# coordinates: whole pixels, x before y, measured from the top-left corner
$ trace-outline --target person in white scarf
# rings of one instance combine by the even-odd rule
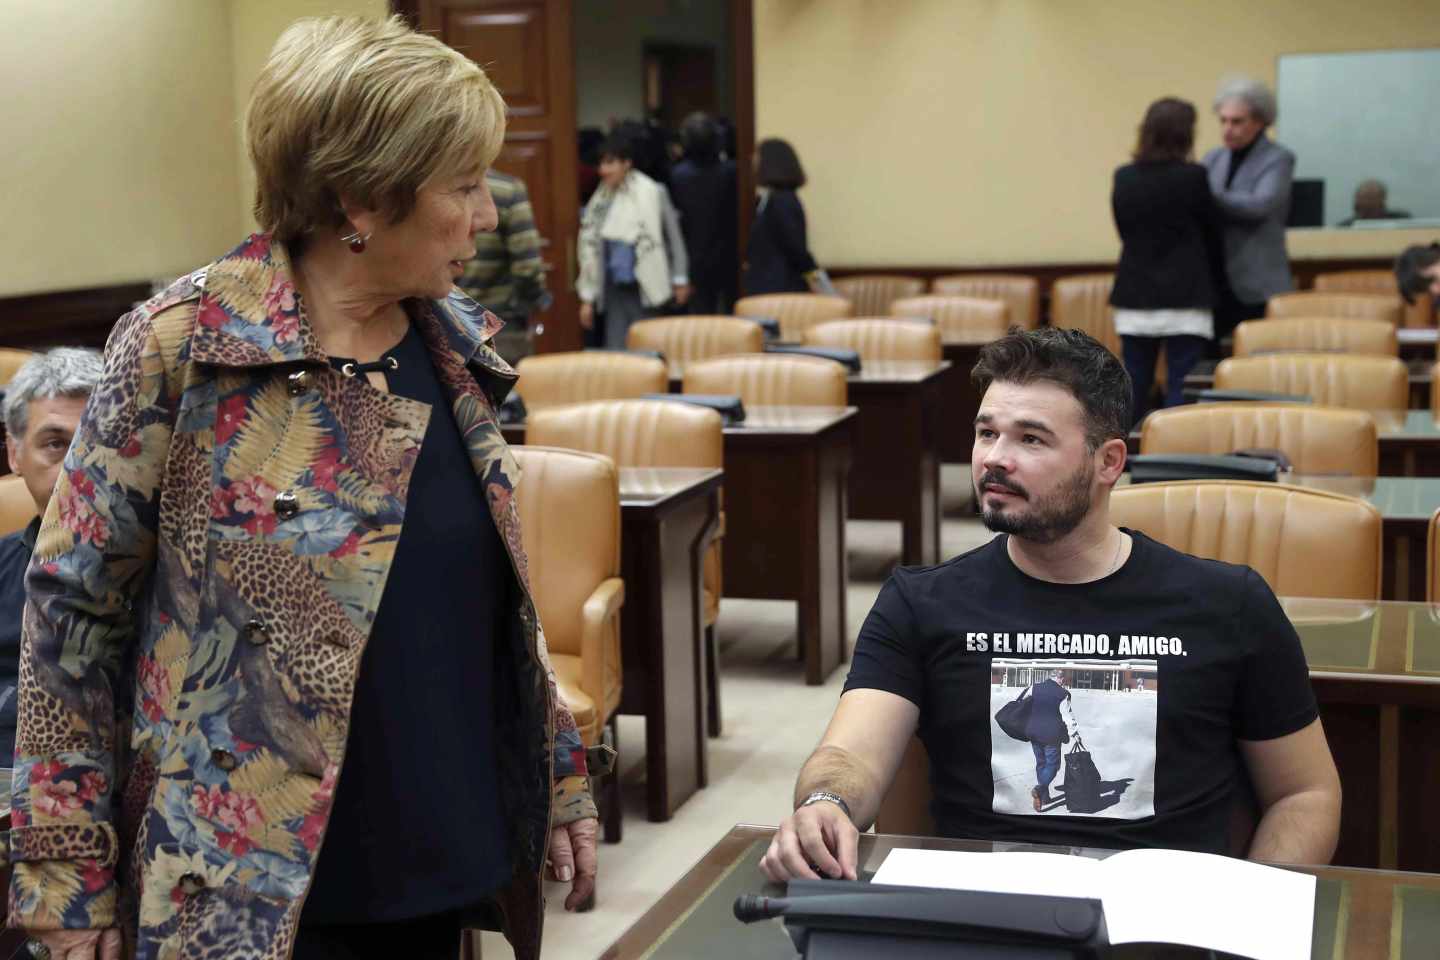
[[[603,336],[599,342],[608,349],[624,349],[629,326],[673,300],[682,307],[689,297],[688,259],[678,217],[665,187],[633,167],[634,143],[625,133],[612,134],[602,149],[600,172],[602,182],[583,211],[579,240],[580,273],[577,280],[581,327],[592,330],[598,313],[603,319]]]

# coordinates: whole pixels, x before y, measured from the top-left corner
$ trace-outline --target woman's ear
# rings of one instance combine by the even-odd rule
[[[350,226],[347,230],[342,223],[341,232],[347,234],[353,231],[358,232],[362,237],[372,235],[380,224],[381,218],[379,213],[355,201],[348,196],[342,194],[339,199],[339,205]]]

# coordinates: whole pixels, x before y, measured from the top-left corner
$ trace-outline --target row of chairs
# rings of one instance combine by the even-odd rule
[[[748,318],[771,318],[778,324],[779,339],[789,342],[801,342],[810,328],[818,324],[844,319],[904,319],[923,320],[938,328],[944,339],[962,342],[985,342],[1003,335],[1012,323],[1018,309],[1029,309],[1000,298],[957,294],[934,294],[897,298],[871,309],[860,309],[855,301],[842,296],[794,293],[741,298],[735,305],[734,316]],[[691,316],[689,320],[715,318]]]

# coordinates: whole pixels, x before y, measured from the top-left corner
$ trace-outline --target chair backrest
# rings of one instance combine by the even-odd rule
[[[912,737],[890,786],[883,798],[876,816],[875,829],[877,833],[905,836],[935,836],[936,830],[930,807],[932,792],[928,756],[922,741],[917,737]]]
[[[638,321],[632,324],[627,333],[627,346],[633,350],[652,350],[662,353],[670,365],[683,369],[686,364],[711,357],[741,353],[755,353],[763,351],[764,337],[762,328],[751,320],[730,316],[697,315],[658,318]]]
[[[526,442],[544,446],[581,450],[606,455],[620,467],[723,467],[723,422],[717,411],[676,401],[644,400],[617,400],[573,405],[540,411],[527,419]]]
[[[1218,389],[1255,390],[1309,396],[1316,404],[1371,410],[1406,409],[1409,399],[1408,369],[1398,357],[1358,356],[1296,353],[1228,358],[1216,367],[1214,385]]]
[[[515,493],[524,545],[529,562],[529,576],[540,621],[544,625],[548,647],[556,653],[579,655],[582,630],[581,610],[586,600],[603,580],[620,576],[620,508],[618,474],[615,462],[602,454],[527,445],[511,448],[522,471]]]
[[[0,388],[4,387],[14,376],[21,366],[33,356],[34,352],[18,349],[0,347]]]
[[[36,506],[22,478],[18,475],[10,474],[0,478],[0,536],[7,536],[26,527],[37,514]]]
[[[1378,438],[1375,420],[1365,411],[1301,404],[1246,403],[1209,403],[1183,406],[1154,411],[1144,421],[1141,428],[1140,454],[1225,454],[1244,449],[1278,449],[1285,454],[1298,474],[1339,474],[1374,477],[1378,472]]]
[[[896,300],[891,306],[890,314],[897,317],[929,317],[940,330],[944,340],[967,343],[985,343],[999,338],[1005,335],[1011,322],[1009,308],[1005,300],[966,296],[948,296],[927,295]]]
[[[881,317],[873,318],[830,321],[806,329],[803,342],[807,345],[852,349],[860,355],[862,364],[893,362],[935,365],[941,361],[943,354],[941,332],[934,324]]]
[[[1388,356],[1397,356],[1398,344],[1394,325],[1384,321],[1328,317],[1301,318],[1295,317],[1246,321],[1237,325],[1234,332],[1233,356],[1244,356],[1268,353],[1297,352],[1331,352]]]
[[[790,293],[743,297],[735,303],[734,311],[737,316],[772,317],[778,320],[780,327],[780,340],[798,342],[806,328],[816,323],[853,316],[853,309],[850,301],[842,297],[817,294]]]
[[[1063,277],[1056,280],[1052,288],[1050,316],[1050,325],[1061,329],[1078,329],[1090,335],[1117,356],[1121,356],[1121,341],[1115,329],[1113,309],[1108,302],[1114,282],[1114,273],[1097,273]]]
[[[699,362],[686,368],[683,379],[683,392],[740,395],[745,406],[788,405],[817,406],[845,406],[848,394],[846,369],[840,363],[819,357],[773,354],[752,354],[717,358]]]
[[[1315,291],[1330,293],[1362,293],[1395,296],[1397,292],[1397,282],[1393,271],[1387,270],[1351,270],[1317,274],[1314,279]],[[1407,327],[1426,327],[1434,325],[1434,302],[1427,291],[1417,296],[1415,303],[1403,305],[1403,325]]]
[[[1437,527],[1440,527],[1440,508],[1431,517],[1428,528],[1427,555],[1426,602],[1435,604],[1440,594],[1440,586],[1437,586],[1437,579],[1440,579],[1440,562],[1437,562],[1437,535]]]
[[[584,351],[532,355],[519,361],[516,368],[519,378],[515,388],[524,400],[527,412],[560,405],[606,399],[637,398],[648,393],[667,392],[668,374],[666,363],[656,358],[611,351]]]
[[[832,283],[838,294],[852,303],[852,317],[888,316],[892,301],[922,294],[925,290],[926,282],[923,278],[901,275],[877,274],[865,274],[848,276],[835,279]]]
[[[1301,291],[1275,295],[1267,302],[1266,317],[1313,317],[1328,316],[1354,319],[1383,320],[1396,327],[1401,323],[1403,302],[1396,292],[1386,295],[1362,293],[1341,293],[1310,291]]]
[[[1111,493],[1110,514],[1113,523],[1140,531],[1172,548],[1201,557],[1251,566],[1278,596],[1379,600],[1382,568],[1382,515],[1373,505],[1355,498],[1282,484],[1212,480],[1168,482],[1118,487]]]
[[[1039,286],[1036,278],[1024,275],[995,273],[991,274],[969,274],[938,277],[932,283],[931,290],[932,294],[965,296],[1004,300],[1009,308],[1009,321],[1026,329],[1033,329],[1039,326]]]

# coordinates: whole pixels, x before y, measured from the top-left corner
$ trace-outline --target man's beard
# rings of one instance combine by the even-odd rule
[[[1040,544],[1054,543],[1074,530],[1091,510],[1090,489],[1094,479],[1094,466],[1086,461],[1056,491],[1043,500],[1031,501],[1028,492],[1008,478],[1003,471],[986,471],[975,488],[976,502],[980,505],[982,522],[991,531],[1009,534]],[[1026,501],[1020,512],[993,510],[985,507],[983,487],[988,484],[996,484],[1024,496]]]

